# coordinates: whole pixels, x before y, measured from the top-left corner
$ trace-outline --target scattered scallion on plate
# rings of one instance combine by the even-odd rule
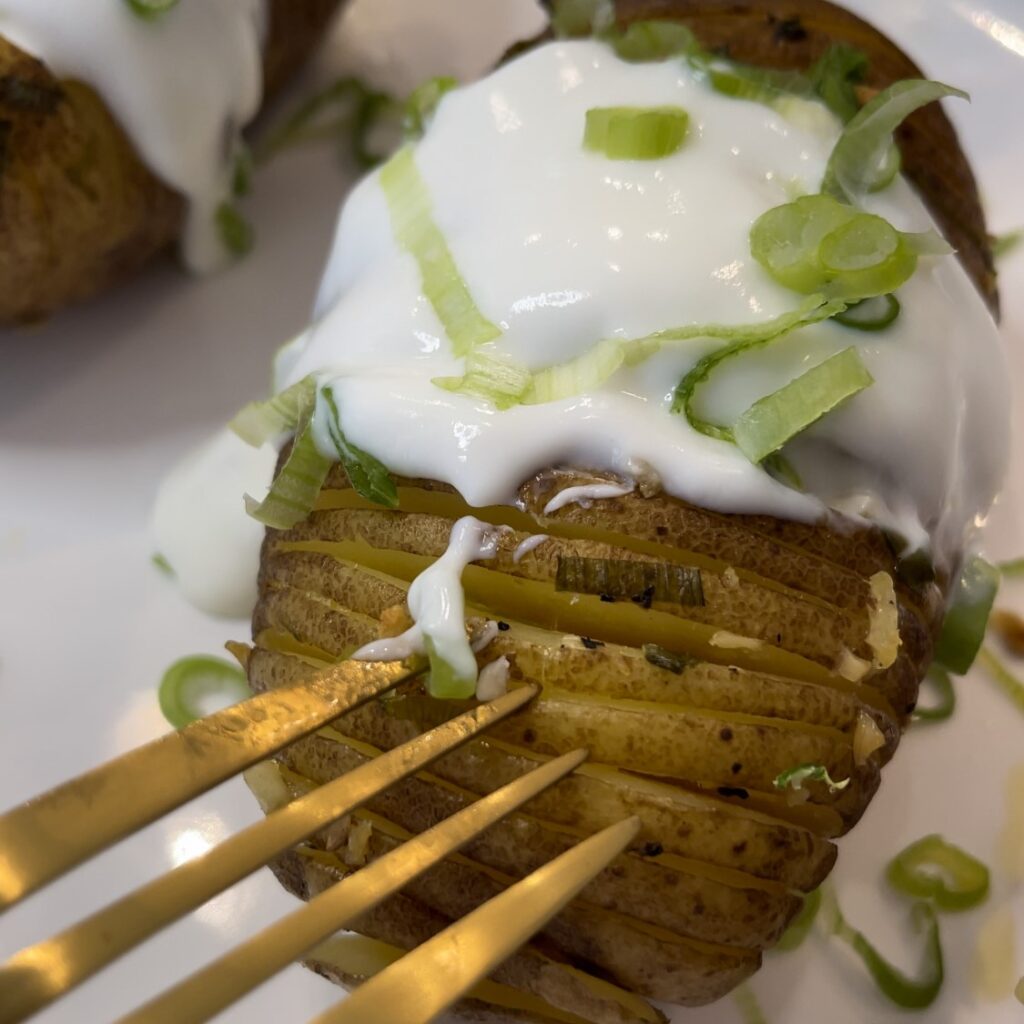
[[[935,651],[935,660],[958,675],[963,675],[968,671],[982,645],[989,617],[999,585],[1000,574],[996,568],[980,557],[973,557],[965,563],[959,580],[953,589],[952,600],[946,615]]]
[[[683,145],[689,126],[689,116],[685,109],[676,106],[654,107],[599,107],[586,110],[583,142],[584,148],[614,160],[657,160],[672,155]]]
[[[956,705],[956,695],[953,683],[949,673],[939,665],[933,664],[928,670],[923,681],[923,685],[929,686],[936,691],[938,699],[935,703],[924,706],[918,703],[913,713],[914,721],[935,722],[947,720],[952,716]]]
[[[179,0],[125,0],[128,7],[137,16],[146,20],[155,20],[166,14],[178,5]]]
[[[985,646],[980,649],[978,657],[980,662],[999,687],[1020,710],[1024,711],[1024,681],[1014,675],[1002,660],[989,647]]]
[[[987,898],[989,890],[989,872],[986,866],[970,854],[948,842],[938,835],[933,834],[916,841],[895,856],[886,868],[886,879],[897,891],[914,898],[932,900],[937,908],[944,911],[960,911],[975,907]]]
[[[227,251],[236,257],[241,257],[250,251],[254,242],[254,233],[252,227],[232,203],[226,200],[217,207],[214,220],[222,243]]]
[[[791,922],[774,948],[780,952],[790,952],[800,947],[807,937],[820,909],[822,901],[822,893],[820,887],[805,895],[801,909]]]
[[[210,656],[201,655],[184,657],[171,665],[164,674],[159,687],[158,696],[160,708],[167,721],[176,729],[182,728],[196,719],[247,698],[250,694],[245,675],[239,667],[223,659]]]

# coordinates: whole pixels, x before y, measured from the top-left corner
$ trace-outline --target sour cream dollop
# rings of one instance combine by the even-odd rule
[[[124,0],[0,0],[0,32],[15,45],[43,61],[57,77],[82,81],[96,90],[134,143],[141,158],[160,180],[186,197],[190,207],[181,246],[184,263],[197,272],[213,270],[226,261],[227,254],[216,230],[215,217],[218,206],[227,198],[242,131],[258,111],[262,96],[262,47],[267,25],[266,0],[180,0],[169,10],[153,18],[142,17]]]

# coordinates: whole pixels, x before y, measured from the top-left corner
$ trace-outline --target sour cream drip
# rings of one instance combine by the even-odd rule
[[[1001,483],[1008,456],[1008,386],[1000,341],[983,303],[954,258],[926,258],[899,294],[903,314],[889,329],[870,336],[828,321],[805,329],[724,367],[700,395],[698,413],[727,425],[754,401],[853,343],[877,383],[801,435],[791,454],[808,492],[789,489],[752,464],[734,446],[698,434],[669,410],[672,387],[718,341],[698,340],[668,347],[639,366],[622,368],[600,388],[562,401],[498,411],[484,400],[445,392],[430,382],[435,376],[460,376],[464,368],[422,286],[415,259],[396,242],[387,204],[376,173],[357,186],[344,207],[316,307],[316,318],[287,373],[288,384],[310,373],[333,385],[346,437],[398,473],[452,483],[472,506],[513,502],[520,483],[542,468],[565,465],[613,472],[628,484],[639,459],[659,476],[667,493],[706,507],[812,521],[834,504],[854,508],[950,564],[985,516]],[[478,308],[503,334],[483,350],[536,370],[580,356],[605,337],[633,337],[687,323],[750,324],[793,310],[801,298],[775,283],[749,255],[749,226],[766,209],[818,188],[840,125],[827,113],[791,118],[766,106],[717,95],[681,61],[629,65],[597,41],[541,45],[486,78],[445,97],[415,155],[436,222]],[[690,113],[691,131],[680,151],[660,161],[614,161],[582,149],[585,111],[599,106],[678,104]],[[935,226],[920,200],[902,178],[864,204],[902,230],[922,231]]]
[[[477,668],[474,650],[465,629],[465,601],[461,581],[462,572],[471,562],[495,558],[501,529],[469,516],[459,519],[453,526],[449,544],[444,554],[413,580],[407,595],[407,603],[414,625],[398,637],[373,641],[357,650],[352,656],[355,660],[401,660],[414,654],[424,654],[431,647],[435,655],[452,667],[459,678],[477,680]]]
[[[43,61],[59,78],[80,80],[96,90],[135,144],[140,157],[163,182],[186,197],[190,208],[181,247],[185,263],[198,273],[218,268],[227,256],[216,229],[215,214],[220,203],[230,195],[230,182],[243,128],[256,115],[262,98],[262,47],[267,21],[266,0],[182,0],[161,16],[147,20],[134,13],[126,0],[0,0],[0,32],[17,46]]]

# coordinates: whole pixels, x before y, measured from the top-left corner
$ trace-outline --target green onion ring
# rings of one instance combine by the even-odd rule
[[[227,707],[251,696],[245,675],[240,668],[223,659],[210,656],[201,655],[184,657],[170,666],[165,673],[159,687],[158,696],[160,708],[167,721],[177,730],[214,710],[203,705],[216,699],[217,707]]]
[[[987,898],[989,890],[989,870],[980,861],[935,833],[913,843],[893,858],[886,869],[887,880],[897,891],[916,898],[933,900],[938,909],[946,911],[961,911],[977,906]]]

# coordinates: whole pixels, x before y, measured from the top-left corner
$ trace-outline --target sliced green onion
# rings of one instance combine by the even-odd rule
[[[591,108],[586,111],[583,145],[587,149],[617,160],[652,160],[664,158],[674,153],[682,146],[688,130],[689,114],[678,106],[662,106],[653,108],[625,107]]]
[[[916,245],[881,217],[861,212],[826,195],[805,196],[768,210],[755,221],[750,233],[751,254],[776,281],[798,292],[823,294],[852,301],[890,293],[912,276],[917,264]]]
[[[458,80],[450,76],[437,76],[422,83],[410,94],[404,106],[403,117],[403,126],[405,137],[414,140],[422,137],[429,123],[432,119],[441,100],[447,93],[458,87]]]
[[[997,568],[1001,575],[1007,577],[1024,576],[1024,557],[998,563]]]
[[[499,410],[507,409],[521,402],[531,380],[531,374],[525,367],[506,357],[491,355],[476,350],[467,354],[464,375],[460,377],[439,377],[431,379],[433,384],[447,391],[486,398]]]
[[[328,431],[342,465],[354,490],[361,496],[372,502],[391,508],[398,507],[398,495],[396,486],[387,468],[377,459],[348,441],[341,428],[338,408],[331,387],[326,387],[321,393],[329,411],[327,422]]]
[[[903,239],[915,254],[930,256],[946,256],[954,253],[955,251],[938,232],[932,229],[922,232],[900,233]]]
[[[1024,239],[1024,229],[1018,229],[995,236],[990,236],[989,241],[993,258],[999,260],[1005,257],[1018,248]]]
[[[752,987],[747,982],[743,982],[736,989],[733,995],[737,1008],[744,1024],[767,1024],[767,1019]]]
[[[313,376],[307,377],[267,400],[248,403],[229,423],[229,428],[244,441],[255,448],[281,435],[295,431],[304,415],[311,410],[315,398],[316,386]]]
[[[1024,682],[1013,674],[999,657],[988,647],[984,647],[978,652],[982,664],[1006,695],[1016,704],[1019,709],[1024,710]]]
[[[522,399],[524,404],[540,404],[555,401],[589,392],[599,387],[621,367],[625,360],[624,343],[618,339],[604,339],[589,350],[572,360],[543,369],[533,374]]]
[[[322,456],[316,446],[310,423],[306,423],[297,436],[286,460],[275,478],[265,499],[261,503],[246,494],[246,507],[250,516],[275,529],[289,529],[306,518],[312,509],[333,461]]]
[[[931,1005],[937,997],[944,981],[944,964],[938,920],[933,908],[926,902],[915,903],[912,909],[912,923],[925,933],[925,944],[918,978],[909,978],[883,958],[861,932],[853,928],[846,922],[834,897],[830,895],[826,905],[831,933],[849,945],[862,960],[881,992],[894,1004],[906,1009],[923,1009]]]
[[[253,159],[251,151],[247,145],[240,143],[237,148],[232,175],[232,182],[231,186],[232,194],[235,198],[243,198],[251,192],[251,181],[253,170]]]
[[[386,198],[396,239],[415,259],[419,267],[424,294],[431,303],[452,343],[456,356],[465,356],[476,347],[499,337],[503,331],[484,316],[475,303],[466,282],[457,266],[443,234],[433,219],[431,197],[416,165],[412,149],[406,145],[380,171],[380,183]]]
[[[966,562],[954,591],[951,604],[946,614],[935,652],[935,660],[955,673],[962,675],[968,671],[982,644],[999,583],[1000,575],[997,569],[979,556]]]
[[[175,574],[173,569],[166,557],[158,552],[151,555],[151,563],[163,574],[172,578]]]
[[[776,789],[791,789],[795,791],[801,790],[805,782],[812,781],[821,782],[826,785],[831,793],[841,791],[848,787],[851,781],[849,778],[838,782],[832,779],[825,765],[808,763],[796,766],[781,773],[772,781]]]
[[[1018,1002],[1024,1005],[1024,977],[1023,975],[1016,985],[1014,995]]]
[[[251,695],[245,675],[238,667],[222,659],[209,656],[188,656],[177,661],[165,672],[159,687],[158,696],[160,708],[167,721],[176,729],[181,729],[196,719],[245,699]]]
[[[476,678],[460,676],[454,666],[439,655],[432,638],[426,635],[424,642],[430,665],[430,672],[427,684],[429,694],[433,697],[446,700],[455,699],[465,699],[474,696],[476,687]]]
[[[874,381],[855,348],[850,347],[832,356],[799,376],[778,390],[758,400],[742,413],[733,426],[732,433],[736,443],[752,462],[758,463],[848,399],[870,386]]]
[[[941,836],[933,834],[916,841],[894,857],[886,868],[886,876],[890,884],[901,893],[916,898],[933,900],[938,909],[948,911],[966,910],[983,902],[989,893],[989,872],[985,865],[969,854],[944,840]]]
[[[796,71],[765,68],[741,64],[716,55],[701,52],[691,54],[689,62],[704,78],[714,91],[732,98],[776,106],[779,100],[784,98],[813,96],[813,87],[806,75]]]
[[[850,119],[831,153],[822,185],[822,191],[842,201],[855,201],[868,192],[876,190],[894,176],[893,131],[914,111],[943,97],[954,96],[969,98],[963,91],[938,82],[916,79],[907,79],[895,83],[876,95]]]
[[[844,44],[833,44],[810,69],[808,76],[815,91],[830,109],[845,123],[851,120],[859,109],[855,88],[855,84],[862,80],[868,68],[868,58],[862,51]]]
[[[765,457],[761,462],[762,468],[778,481],[796,490],[803,490],[803,481],[792,462],[780,452],[776,451]]]
[[[804,896],[802,907],[782,936],[775,947],[779,952],[788,952],[797,949],[805,940],[821,907],[822,897],[821,888],[812,891]]]
[[[253,228],[232,203],[225,200],[218,207],[215,214],[215,222],[219,235],[224,246],[231,254],[237,257],[243,256],[251,250],[254,240]]]
[[[863,331],[881,331],[896,320],[902,309],[895,295],[890,293],[862,300],[850,306],[844,311],[835,315],[833,319],[844,326]]]
[[[125,0],[128,6],[134,14],[147,20],[154,20],[162,16],[177,6],[178,0]]]
[[[846,308],[845,303],[837,300],[827,300],[821,294],[810,296],[798,309],[760,325],[737,329],[730,335],[706,332],[705,336],[720,337],[731,337],[730,343],[704,357],[681,379],[674,392],[672,412],[683,414],[694,429],[711,437],[733,441],[731,428],[711,423],[697,416],[692,407],[697,390],[721,364],[747,351],[764,345],[792,331],[826,319]]]
[[[938,702],[923,708],[919,703],[912,714],[915,720],[935,722],[946,720],[952,716],[956,705],[956,694],[950,675],[941,666],[934,664],[929,668],[924,680],[938,692]]]
[[[555,0],[552,4],[551,23],[552,30],[557,37],[566,38],[599,35],[612,26],[615,17],[613,0]]]
[[[692,32],[683,23],[667,20],[646,20],[632,22],[625,30],[607,32],[607,39],[619,57],[629,62],[652,62],[665,60],[675,56],[698,51],[698,45]]]

